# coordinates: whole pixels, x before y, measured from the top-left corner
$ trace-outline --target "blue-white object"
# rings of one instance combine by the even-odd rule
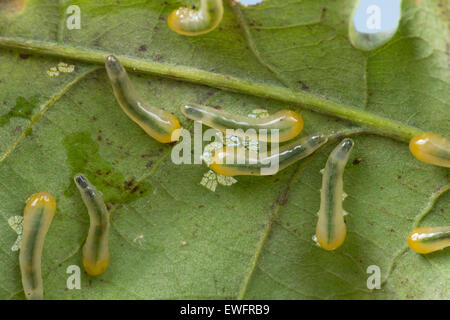
[[[263,2],[263,0],[239,0],[237,1],[244,5],[248,6],[251,5],[255,5],[259,4]]]
[[[359,0],[356,5],[349,23],[349,37],[352,44],[357,48],[363,50],[372,50],[381,46],[390,40],[397,31],[401,15],[401,0]]]

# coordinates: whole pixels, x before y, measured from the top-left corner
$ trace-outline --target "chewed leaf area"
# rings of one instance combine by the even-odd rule
[[[358,117],[340,117],[338,108],[325,112],[333,103],[348,106],[357,114],[372,115],[421,132],[433,132],[450,139],[448,2],[444,1],[403,1],[398,29],[389,41],[371,51],[358,50],[349,39],[348,24],[356,1],[315,0],[294,1],[266,0],[255,6],[244,6],[232,1],[223,1],[223,18],[209,33],[191,37],[181,35],[168,28],[169,14],[181,6],[198,7],[200,1],[169,0],[113,2],[76,0],[69,3],[81,9],[81,29],[66,29],[67,1],[27,0],[21,10],[12,10],[15,1],[0,1],[0,222],[0,299],[25,299],[20,275],[19,252],[10,250],[19,235],[8,225],[9,218],[23,215],[26,198],[37,192],[49,192],[56,200],[56,212],[45,239],[41,265],[45,299],[449,299],[450,253],[448,248],[424,255],[408,249],[407,237],[415,228],[450,226],[450,192],[438,192],[449,183],[448,169],[416,160],[409,150],[408,144],[388,130],[358,131]],[[111,53],[120,59],[142,101],[174,115],[193,138],[196,126],[179,109],[187,103],[210,106],[235,115],[256,118],[283,110],[294,110],[305,122],[299,138],[322,133],[331,139],[311,156],[294,163],[272,176],[239,176],[236,181],[212,174],[204,163],[176,165],[172,160],[173,143],[158,143],[128,117],[117,102],[103,63]],[[329,156],[347,133],[355,144],[341,177],[347,197],[344,202],[346,234],[344,243],[333,251],[322,250],[314,241],[319,212],[323,169]],[[90,226],[89,215],[72,178],[80,172],[101,192],[110,217],[109,249],[111,258],[107,269],[95,278],[81,272],[81,291],[66,288],[68,266],[77,265],[83,270],[82,251]],[[370,266],[380,267],[380,289],[367,288]],[[311,106],[294,99],[311,96],[323,99]],[[45,49],[22,50],[31,44],[51,44]],[[202,141],[199,157],[211,141]],[[249,141],[246,148],[258,148]],[[372,129],[384,124],[382,119]]]

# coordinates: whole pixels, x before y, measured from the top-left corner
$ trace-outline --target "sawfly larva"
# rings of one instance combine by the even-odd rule
[[[182,113],[189,119],[200,122],[206,125],[221,131],[234,130],[231,134],[242,138],[247,138],[251,140],[257,140],[267,142],[285,142],[297,136],[302,131],[304,123],[302,117],[292,110],[281,110],[272,115],[261,118],[250,118],[246,116],[236,115],[210,107],[193,104],[189,104],[181,107]],[[278,141],[272,141],[272,130],[277,130],[277,134],[274,139]],[[265,134],[260,134],[262,129]]]
[[[195,36],[207,33],[213,30],[218,26],[222,19],[224,10],[222,0],[201,0],[200,6],[197,10],[193,8],[181,7],[173,11],[168,18],[168,27],[179,34],[187,36]]]
[[[90,219],[90,225],[88,235],[82,251],[82,262],[87,273],[94,276],[103,273],[109,264],[110,257],[108,241],[109,235],[109,214],[103,199],[102,193],[95,188],[82,174],[77,174],[74,178],[75,183],[80,192],[83,201],[88,210],[88,212]]]
[[[323,171],[320,208],[318,214],[318,220],[316,228],[316,238],[321,247],[326,250],[333,250],[341,246],[345,239],[346,235],[346,225],[344,219],[344,211],[342,205],[343,199],[345,194],[343,190],[343,172],[354,144],[353,140],[349,139],[344,139],[332,152],[328,158],[326,165]]]
[[[409,146],[410,150],[414,157],[423,162],[431,164],[438,166],[446,167],[450,168],[450,141],[441,135],[432,132],[428,132],[417,136],[411,139]]]
[[[450,225],[445,227],[424,227],[418,228],[411,232],[407,238],[408,246],[414,251],[418,253],[425,254],[431,253],[445,248],[450,246]]]
[[[250,152],[242,147],[225,147],[215,152],[209,167],[217,173],[226,176],[249,175],[261,176],[262,175],[271,175],[275,174],[293,163],[310,155],[326,143],[328,139],[326,135],[322,134],[317,134],[298,139],[290,143],[279,148],[278,153],[262,156],[256,152]]]
[[[22,241],[19,258],[22,280],[25,296],[29,300],[38,300],[43,299],[43,282],[41,272],[41,259],[44,241],[49,228],[55,213],[56,205],[55,200],[51,194],[45,192],[42,192],[31,195],[28,199],[24,211],[24,221],[22,235]]]
[[[170,143],[178,140],[181,132],[181,126],[176,116],[166,111],[150,105],[144,101],[136,91],[125,70],[117,58],[111,55],[107,57],[105,64],[108,75],[113,88],[114,94],[119,104],[125,113],[145,131],[149,135],[158,141],[164,143]]]

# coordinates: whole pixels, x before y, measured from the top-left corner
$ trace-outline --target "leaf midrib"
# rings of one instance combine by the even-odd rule
[[[172,65],[158,62],[144,60],[126,56],[117,56],[124,66],[132,71],[161,76],[222,89],[271,99],[297,105],[303,108],[341,118],[370,129],[376,134],[389,137],[400,141],[407,142],[413,137],[423,133],[423,131],[400,122],[388,119],[354,107],[338,103],[302,90],[293,90],[288,88],[251,81],[185,66]],[[0,47],[20,49],[40,54],[62,57],[73,60],[79,60],[103,65],[106,58],[110,53],[86,48],[45,41],[29,40],[17,37],[0,37]]]

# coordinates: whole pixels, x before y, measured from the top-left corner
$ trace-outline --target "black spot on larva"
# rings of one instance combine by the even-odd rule
[[[31,54],[19,54],[20,59],[24,59],[25,60],[31,57],[33,55]]]
[[[298,82],[301,86],[302,90],[309,91],[309,87],[303,82],[304,81],[298,80]]]
[[[148,48],[145,44],[144,44],[140,46],[138,50],[140,52],[146,52]]]
[[[77,175],[75,178],[76,183],[82,188],[84,189],[84,188],[88,187],[88,183],[86,178],[82,175]]]

